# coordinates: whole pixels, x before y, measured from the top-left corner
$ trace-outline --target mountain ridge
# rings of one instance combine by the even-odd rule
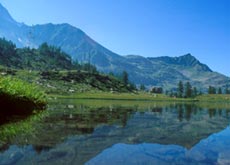
[[[1,20],[4,20],[10,22],[14,22],[16,21],[12,18],[7,9],[2,6],[0,2],[0,8],[1,18],[0,16]]]
[[[178,65],[194,67],[198,65],[202,68],[199,68],[204,71],[214,72],[208,67],[208,66],[202,63],[197,59],[189,53],[178,57],[171,57],[167,56],[157,57],[155,59],[162,61],[169,64]],[[154,58],[150,58],[148,59],[152,59]]]
[[[168,57],[164,56],[160,57],[147,57],[132,55],[122,56],[111,51],[95,41],[80,29],[66,23],[60,24],[54,24],[50,23],[41,25],[28,26],[22,23],[18,23],[12,18],[7,10],[0,4],[0,20],[6,21],[6,24],[2,23],[0,25],[0,37],[4,37],[9,40],[11,40],[19,47],[37,47],[46,41],[49,45],[53,45],[60,48],[70,55],[73,60],[77,60],[81,63],[90,63],[96,66],[99,71],[106,73],[112,72],[115,74],[121,74],[124,70],[128,72],[130,81],[131,81],[137,84],[143,84],[149,86],[161,86],[165,88],[175,88],[180,80],[183,81],[190,81],[192,85],[196,85],[201,88],[206,88],[210,85],[222,87],[225,86],[230,86],[229,78],[223,75],[213,71],[206,65],[202,63],[189,53],[178,57]],[[4,12],[3,16],[1,12]],[[6,20],[12,20],[7,22]]]

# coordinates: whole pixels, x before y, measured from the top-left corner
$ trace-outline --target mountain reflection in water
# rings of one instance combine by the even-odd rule
[[[182,146],[176,145],[166,145],[145,143],[132,145],[128,144],[116,144],[100,153],[100,154],[86,163],[87,165],[96,164],[104,165],[111,164],[109,165],[126,164],[173,164],[190,164],[205,164],[209,165],[214,164],[230,164],[230,154],[229,150],[230,146],[230,129],[229,127],[218,133],[210,135],[207,139],[201,140],[200,142],[190,149],[187,149]]]
[[[229,155],[227,151],[230,147],[230,129],[226,128],[229,123],[229,110],[228,106],[224,107],[214,106],[199,106],[195,104],[158,103],[142,102],[133,102],[125,103],[113,101],[112,104],[101,106],[82,104],[76,103],[76,100],[60,100],[59,104],[55,103],[49,107],[49,115],[34,126],[36,133],[28,137],[26,142],[19,135],[14,141],[8,142],[8,146],[0,154],[0,164],[85,164],[149,164],[169,164],[173,162],[177,164],[224,164],[229,163]]]

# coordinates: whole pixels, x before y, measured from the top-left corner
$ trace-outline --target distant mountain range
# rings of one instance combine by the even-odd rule
[[[220,87],[230,86],[230,78],[224,75],[212,71],[207,65],[203,64],[193,56],[190,53],[179,57],[160,57],[154,58],[150,57],[146,58],[141,56],[132,55],[124,56],[119,55],[107,49],[92,39],[81,30],[68,24],[49,24],[29,26],[22,23],[19,23],[13,19],[7,10],[0,4],[0,37],[4,37],[8,40],[12,40],[18,47],[37,47],[46,41],[50,45],[58,46],[72,57],[73,60],[77,60],[84,63],[88,62],[95,65],[98,69],[100,71],[107,73],[111,72],[118,74],[125,70],[129,73],[129,80],[137,84],[143,84],[149,86],[161,86],[165,88],[172,88],[176,87],[179,81],[190,81],[192,85],[202,88],[208,88],[209,85]]]

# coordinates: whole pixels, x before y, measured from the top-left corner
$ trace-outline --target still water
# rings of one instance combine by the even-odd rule
[[[230,130],[229,126],[230,120],[230,104],[226,103],[209,103],[205,104],[195,103],[153,102],[125,101],[92,100],[59,99],[51,101],[45,114],[37,119],[28,122],[26,118],[17,116],[17,120],[7,120],[1,121],[0,129],[16,127],[22,129],[18,131],[16,137],[11,131],[5,140],[0,139],[0,165],[7,165],[14,164],[18,165],[43,164],[83,164],[92,165],[97,164],[101,165],[134,164],[203,164],[209,165],[214,164],[230,164]]]

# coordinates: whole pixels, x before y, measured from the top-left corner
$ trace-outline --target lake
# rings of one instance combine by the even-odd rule
[[[138,101],[92,100],[60,99],[55,100],[51,100],[46,111],[35,114],[35,117],[26,117],[21,115],[17,115],[12,118],[0,116],[1,123],[0,130],[2,130],[0,153],[0,165],[19,164],[19,165],[40,164],[85,164],[90,165],[97,164],[101,165],[134,164],[192,164],[205,164],[209,165],[214,164],[230,164],[230,154],[229,150],[230,146],[230,103],[187,103]]]

